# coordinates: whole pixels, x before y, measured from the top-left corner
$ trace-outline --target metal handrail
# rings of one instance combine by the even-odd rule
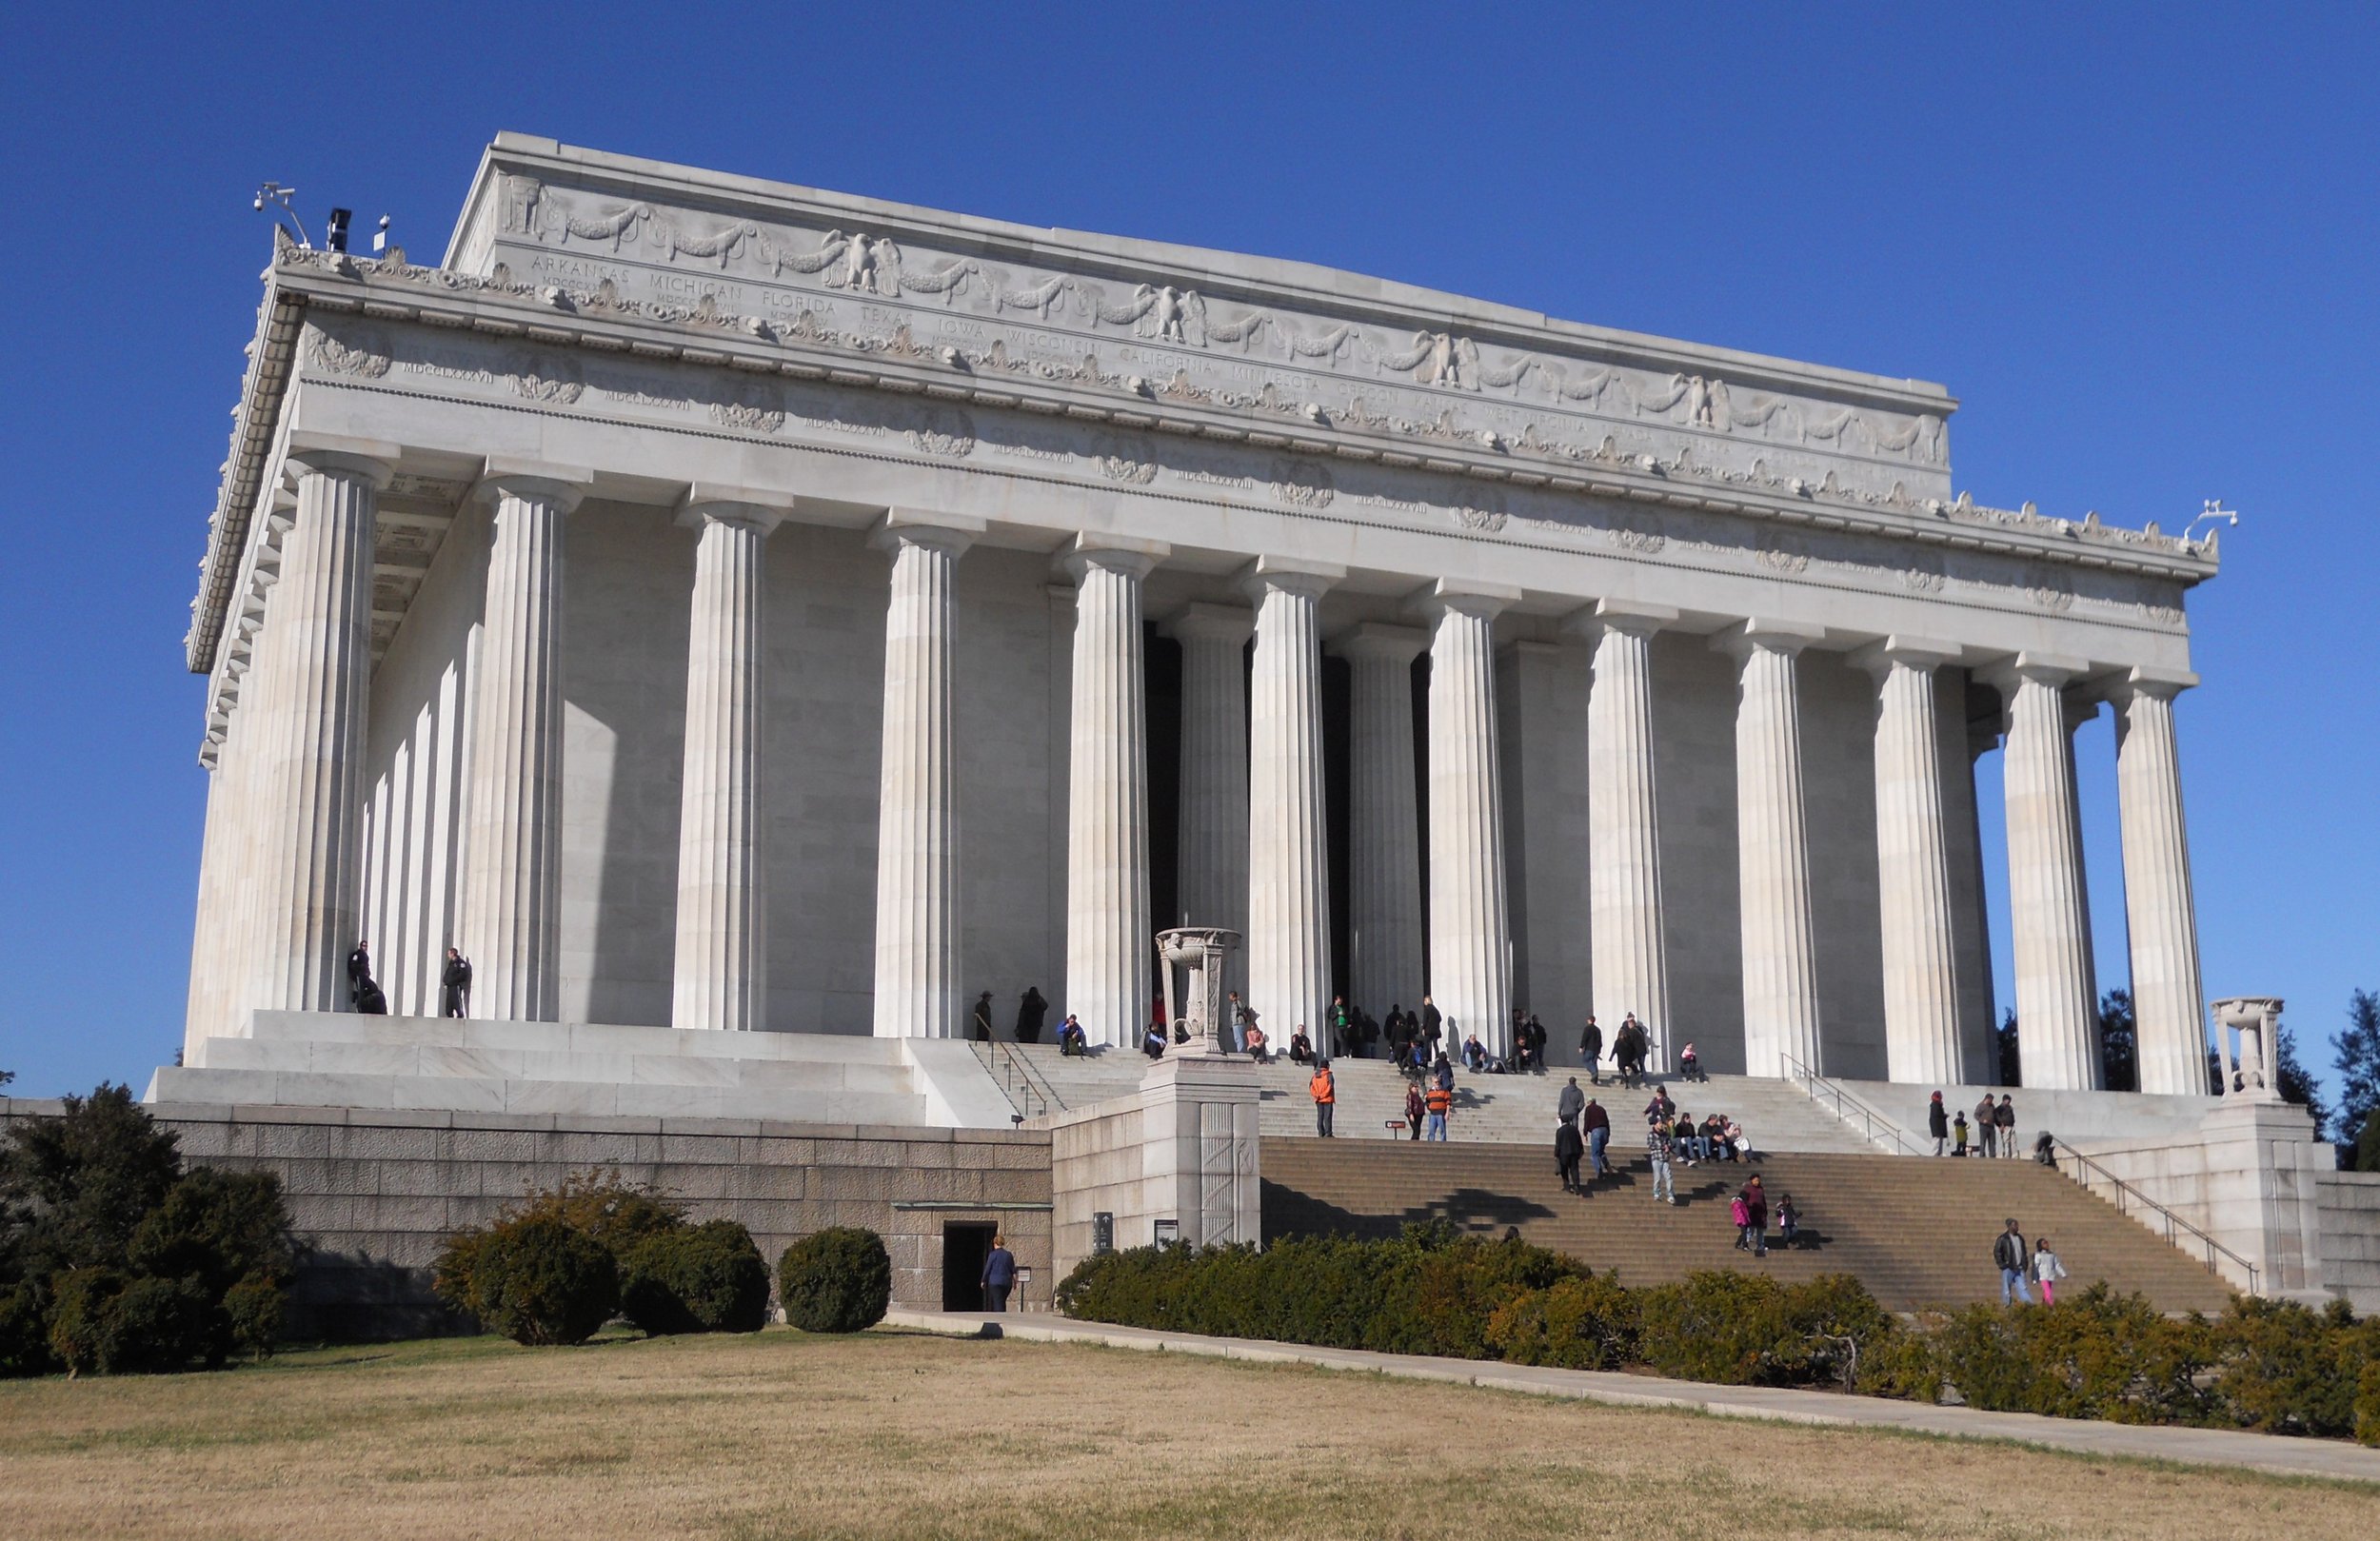
[[[1815,1101],[1822,1092],[1840,1122],[1862,1131],[1871,1143],[1878,1145],[1896,1155],[1923,1155],[1923,1150],[1905,1136],[1898,1124],[1787,1054],[1781,1057],[1790,1077],[1804,1083]]]
[[[2053,1150],[2073,1158],[2076,1170],[2071,1177],[2088,1192],[2094,1192],[2088,1172],[2116,1190],[2115,1205],[2120,1215],[2131,1215],[2127,1201],[2135,1202],[2164,1220],[2167,1242],[2179,1248],[2181,1244],[2174,1233],[2177,1229],[2187,1233],[2205,1248],[2205,1267],[2220,1278],[2222,1271],[2214,1259],[2218,1254],[2229,1260],[2246,1274],[2250,1294],[2260,1294],[2260,1273],[2257,1267],[2198,1227],[2143,1193],[2095,1159],[2052,1134]]]
[[[1008,1043],[998,1040],[972,1044],[1017,1113],[1025,1117],[1043,1116],[1050,1111],[1055,1098],[1040,1085],[1029,1067]],[[1020,1092],[1027,1101],[1019,1101]]]

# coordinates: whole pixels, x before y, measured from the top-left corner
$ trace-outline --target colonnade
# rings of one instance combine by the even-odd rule
[[[1241,575],[1249,607],[1194,604],[1166,622],[1184,649],[1180,891],[1195,919],[1247,931],[1247,993],[1280,1038],[1299,1021],[1319,1032],[1332,992],[1320,679],[1326,644],[1353,670],[1350,895],[1353,998],[1376,1010],[1428,984],[1441,1012],[1500,1054],[1508,1048],[1513,989],[1493,626],[1519,591],[1440,580],[1416,596],[1412,626],[1368,623],[1325,641],[1319,609],[1341,569],[1265,558]],[[288,462],[298,490],[250,679],[218,760],[207,827],[191,1016],[228,1026],[250,1008],[336,1010],[359,905],[373,504],[390,467],[358,455],[298,452]],[[2098,1085],[2095,1006],[2072,749],[2075,710],[2116,704],[2125,879],[2143,1091],[2204,1091],[2198,966],[2171,701],[2192,679],[2136,669],[2109,683],[2076,661],[2020,654],[1982,672],[2007,701],[2006,775],[2013,957],[2027,1084],[2060,1089]],[[489,476],[495,518],[470,720],[457,937],[476,966],[475,1016],[551,1021],[559,1012],[562,534],[586,479],[540,470]],[[673,1009],[678,1027],[736,1030],[764,1026],[766,899],[759,792],[765,543],[784,505],[698,486],[681,515],[699,530],[690,620]],[[890,556],[879,815],[873,1028],[880,1036],[949,1037],[962,1032],[954,575],[981,523],[896,511],[875,536]],[[1153,997],[1141,584],[1171,553],[1161,543],[1085,534],[1061,555],[1075,586],[1066,820],[1065,999],[1098,1041],[1131,1042]],[[1802,753],[1798,660],[1821,629],[1751,617],[1710,640],[1736,664],[1735,802],[1747,1070],[1768,1076],[1825,1071]],[[1935,673],[1961,656],[1951,644],[1894,636],[1854,655],[1874,679],[1876,851],[1888,1071],[1896,1082],[1963,1081]],[[1671,1052],[1652,643],[1677,612],[1605,599],[1573,618],[1593,660],[1587,700],[1591,989],[1606,1031],[1632,1011],[1651,1028],[1657,1068]],[[1412,737],[1428,735],[1427,830],[1419,831]],[[1431,661],[1425,721],[1414,721],[1409,666],[1425,649]]]

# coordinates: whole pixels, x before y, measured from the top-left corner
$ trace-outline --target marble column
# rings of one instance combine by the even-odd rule
[[[1589,939],[1593,1009],[1608,1041],[1631,1012],[1646,1027],[1651,1046],[1648,1068],[1660,1072],[1669,1066],[1671,1025],[1659,846],[1655,742],[1652,721],[1651,638],[1678,615],[1666,608],[1604,600],[1576,624],[1592,647],[1592,680],[1588,702],[1588,780],[1590,891]]]
[[[679,839],[672,1023],[682,1029],[753,1031],[765,1027],[766,958],[764,826],[759,792],[764,645],[765,541],[781,511],[745,501],[706,496],[698,487],[679,518],[699,530],[690,616]]]
[[[1738,673],[1735,751],[1740,923],[1747,1074],[1759,1077],[1785,1077],[1795,1061],[1810,1074],[1823,1073],[1797,682],[1797,655],[1824,634],[1821,627],[1754,620],[1727,629],[1712,644],[1736,660]]]
[[[1418,1009],[1425,969],[1422,937],[1419,837],[1411,664],[1429,642],[1418,629],[1365,622],[1338,638],[1332,649],[1351,664],[1351,749],[1349,894],[1353,1004],[1383,1019],[1394,1004]]]
[[[2102,1083],[2085,876],[2081,861],[2071,729],[2062,691],[2084,667],[2079,662],[2027,654],[1984,675],[2005,698],[2007,725],[2003,762],[2013,968],[2022,1074],[2026,1086],[2053,1090],[2095,1089]]]
[[[1878,687],[1874,751],[1881,946],[1888,1077],[1892,1081],[1946,1086],[1963,1081],[1964,1059],[1959,1032],[1959,982],[1956,970],[1935,669],[1960,656],[1956,646],[1894,636],[1861,650],[1854,659],[1874,678]]]
[[[894,557],[886,630],[873,1011],[875,1036],[886,1037],[951,1037],[962,1036],[959,801],[955,684],[956,660],[955,580],[957,560],[982,531],[982,521],[913,516],[895,510],[876,537]]]
[[[2125,888],[2140,1092],[2172,1095],[2206,1093],[2206,1042],[2192,877],[2184,818],[2172,703],[2179,692],[2196,682],[2196,676],[2135,668],[2110,692],[2117,710],[2118,777]]]
[[[257,771],[271,789],[261,835],[264,859],[257,877],[261,921],[261,987],[246,1007],[326,1012],[347,1007],[345,958],[358,939],[364,883],[364,764],[370,672],[370,616],[376,495],[389,481],[394,449],[382,456],[300,448],[287,458],[297,493],[292,524],[284,537],[263,644],[268,654],[263,703]]]
[[[1505,1056],[1511,1049],[1511,931],[1505,876],[1493,632],[1494,619],[1519,597],[1518,590],[1439,582],[1418,605],[1432,622],[1431,674],[1428,698],[1430,988],[1438,1009],[1453,1021],[1448,1039],[1455,1048],[1474,1033],[1492,1053]]]
[[[1319,597],[1345,573],[1341,567],[1284,563],[1268,557],[1255,563],[1242,583],[1257,608],[1250,720],[1248,895],[1248,1000],[1281,1044],[1302,1024],[1316,1042],[1326,1047],[1332,968],[1320,698]]]
[[[584,493],[585,472],[492,470],[481,485],[496,502],[472,712],[462,902],[463,950],[474,965],[471,1011],[480,1018],[553,1021],[560,1014],[559,895],[563,752],[562,653],[564,523]]]
[[[1170,550],[1160,543],[1085,535],[1066,554],[1063,566],[1078,583],[1071,676],[1067,853],[1066,987],[1057,1018],[1075,1013],[1094,1044],[1134,1045],[1151,1011],[1154,954],[1150,909],[1140,581]]]
[[[1246,645],[1254,630],[1252,613],[1235,606],[1195,603],[1171,620],[1165,630],[1180,642],[1183,658],[1177,858],[1179,910],[1165,924],[1225,927],[1244,936],[1248,931],[1249,784],[1249,733]],[[1226,966],[1227,988],[1245,988],[1245,947],[1234,950]]]

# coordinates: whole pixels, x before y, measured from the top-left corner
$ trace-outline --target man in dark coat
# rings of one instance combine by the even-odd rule
[[[441,1016],[449,1018],[461,1018],[466,1016],[472,970],[470,964],[455,946],[446,948],[446,954],[441,976]]]
[[[1950,1131],[1948,1114],[1941,1091],[1936,1091],[1932,1096],[1928,1111],[1928,1131],[1935,1145],[1934,1156],[1944,1156]]]
[[[1604,1045],[1603,1034],[1594,1015],[1589,1013],[1581,1035],[1579,1047],[1583,1064],[1588,1071],[1591,1084],[1600,1086],[1599,1064]]]
[[[1557,1122],[1554,1142],[1557,1165],[1565,1192],[1575,1194],[1580,1192],[1579,1172],[1583,1142],[1577,1126],[1567,1119]]]
[[[1424,994],[1420,1010],[1419,1040],[1424,1044],[1426,1055],[1433,1059],[1437,1057],[1443,1032],[1443,1017],[1429,995]]]
[[[1583,1132],[1593,1162],[1591,1176],[1610,1176],[1612,1170],[1607,1154],[1610,1132],[1609,1114],[1591,1096],[1586,1102],[1581,1117]]]
[[[972,1016],[973,1036],[977,1042],[989,1042],[993,1040],[992,1009],[992,993],[988,990],[982,993],[974,1006]]]
[[[1036,986],[1028,989],[1021,998],[1016,1020],[1015,1039],[1021,1043],[1035,1043],[1039,1040],[1048,1004]]]

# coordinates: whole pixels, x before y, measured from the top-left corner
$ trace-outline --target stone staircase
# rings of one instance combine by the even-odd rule
[[[1537,1151],[1495,1140],[1386,1148],[1352,1140],[1267,1137],[1261,1150],[1265,1236],[1331,1233],[1391,1236],[1406,1222],[1442,1215],[1470,1230],[1499,1235],[1510,1225],[1530,1241],[1562,1251],[1634,1286],[1674,1281],[1696,1270],[1759,1269],[1790,1281],[1840,1271],[1859,1276],[1887,1308],[1902,1312],[1998,1298],[1989,1249],[2007,1217],[2015,1216],[2027,1236],[2051,1235],[2076,1290],[2100,1277],[2123,1291],[2138,1291],[2168,1312],[2221,1310],[2231,1290],[2198,1262],[2054,1171],[2023,1160],[1934,1159],[1834,1151],[1775,1151],[1753,1161],[1675,1168],[1678,1205],[1656,1204],[1650,1196],[1651,1172],[1633,1118],[1616,1136],[1615,1173],[1580,1195],[1565,1195],[1554,1171],[1549,1142]],[[1756,1259],[1735,1249],[1727,1200],[1756,1171],[1773,1201],[1790,1193],[1803,1215],[1803,1247]]]
[[[1862,1153],[1874,1147],[1791,1081],[1737,1077],[1713,1077],[1707,1084],[1664,1079],[1675,1102],[1697,1117],[1712,1112],[1734,1115],[1760,1151]],[[1557,1070],[1545,1076],[1469,1076],[1458,1071],[1452,1142],[1550,1146],[1557,1099],[1569,1073]],[[1051,1044],[995,1046],[1015,1052],[1059,1108],[1077,1108],[1135,1092],[1151,1062],[1139,1053],[1112,1047],[1085,1057],[1065,1057]],[[1403,1118],[1406,1079],[1385,1061],[1342,1057],[1332,1062],[1337,1083],[1336,1136],[1342,1140],[1406,1139],[1407,1131],[1386,1127]],[[1260,1132],[1266,1136],[1311,1136],[1316,1128],[1306,1068],[1279,1058],[1260,1068]],[[1593,1086],[1581,1078],[1581,1090],[1601,1101],[1611,1114],[1616,1150],[1641,1139],[1641,1112],[1651,1093]]]

